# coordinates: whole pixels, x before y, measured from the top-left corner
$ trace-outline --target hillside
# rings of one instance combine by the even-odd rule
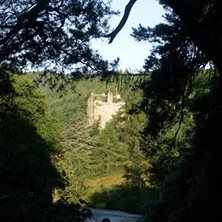
[[[108,81],[103,81],[99,78],[95,78],[88,80],[81,80],[67,84],[63,91],[58,90],[60,82],[57,81],[58,86],[51,89],[51,85],[53,81],[42,81],[38,84],[41,90],[45,95],[48,106],[48,114],[51,115],[60,127],[60,136],[61,154],[55,163],[58,169],[62,174],[67,182],[66,187],[55,191],[55,200],[62,198],[71,203],[76,203],[81,198],[86,199],[89,204],[95,206],[99,206],[119,209],[118,202],[118,198],[114,201],[112,196],[102,195],[95,201],[95,194],[106,192],[112,192],[117,189],[126,189],[130,190],[130,179],[126,178],[125,174],[130,175],[129,168],[134,166],[144,158],[139,148],[139,133],[146,121],[144,113],[129,112],[137,109],[141,98],[141,93],[138,87],[139,77],[134,78],[130,78],[126,76],[121,81],[117,81],[113,78]],[[96,124],[92,127],[88,127],[87,122],[87,100],[91,92],[98,94],[104,93],[109,91],[114,92],[118,91],[126,104],[124,110],[124,115],[120,112],[108,123],[104,129],[98,129]],[[121,209],[133,211],[137,211],[141,206],[129,206],[122,204]],[[131,192],[132,196],[135,191],[132,189],[124,201],[127,203]],[[140,165],[138,169],[141,175],[145,169]],[[145,198],[142,204],[141,205],[145,204]],[[138,179],[141,176],[137,175]]]

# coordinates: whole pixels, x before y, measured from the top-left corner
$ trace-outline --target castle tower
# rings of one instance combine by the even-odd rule
[[[97,94],[91,93],[88,99],[88,104],[87,111],[88,123],[91,127],[94,123],[99,122],[100,127],[104,129],[106,122],[110,121],[112,119],[113,115],[115,115],[125,103],[121,98],[119,94],[118,93],[115,97],[112,92],[109,91],[106,95],[104,94]]]
[[[109,91],[107,95],[107,103],[110,104],[113,102],[113,93]]]
[[[93,92],[91,92],[87,102],[87,115],[88,123],[91,127],[93,125],[94,121],[94,96]]]

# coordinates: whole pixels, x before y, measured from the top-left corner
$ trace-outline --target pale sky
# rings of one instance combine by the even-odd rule
[[[112,43],[108,45],[108,39],[104,39],[94,40],[92,44],[94,48],[98,50],[104,59],[111,61],[119,57],[120,59],[120,64],[118,68],[123,70],[127,69],[131,71],[141,70],[144,63],[144,59],[147,57],[152,46],[146,42],[136,42],[132,36],[129,35],[132,33],[132,27],[136,28],[141,24],[146,27],[148,26],[153,27],[164,20],[162,16],[164,13],[162,6],[158,4],[157,0],[138,0],[134,5],[132,9],[129,17],[126,24],[116,37]],[[122,17],[125,7],[129,0],[113,0],[112,5],[113,9],[121,12],[121,14],[110,20],[111,29],[113,29],[117,26],[119,22]]]

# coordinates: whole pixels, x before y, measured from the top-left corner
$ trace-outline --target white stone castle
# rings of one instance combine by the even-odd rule
[[[114,96],[113,93],[109,91],[107,94],[94,94],[92,91],[88,99],[87,115],[88,117],[88,123],[91,127],[94,123],[98,122],[100,127],[104,128],[106,123],[112,119],[113,115],[117,114],[117,113],[125,104],[125,103],[120,96],[121,95],[116,93]]]

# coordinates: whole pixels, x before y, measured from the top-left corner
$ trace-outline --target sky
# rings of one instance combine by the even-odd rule
[[[124,27],[118,34],[112,43],[108,45],[108,39],[104,38],[102,39],[94,40],[92,43],[93,48],[97,50],[101,54],[103,58],[109,60],[107,61],[112,61],[118,57],[120,58],[120,61],[118,69],[123,70],[135,71],[143,69],[144,60],[148,55],[152,46],[149,42],[138,42],[130,35],[132,32],[132,27],[137,28],[141,24],[146,27],[148,26],[153,27],[157,24],[164,21],[163,17],[164,11],[161,5],[160,6],[156,0],[138,0],[134,5],[132,9],[129,17]],[[112,0],[112,9],[120,11],[120,15],[115,16],[115,18],[111,18],[110,21],[111,30],[113,30],[118,24],[122,17],[125,7],[130,0]]]

